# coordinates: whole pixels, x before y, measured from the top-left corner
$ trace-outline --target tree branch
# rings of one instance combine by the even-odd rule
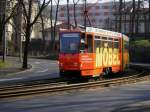
[[[47,7],[51,0],[49,0],[47,3],[46,0],[44,0],[40,8],[38,13],[35,17],[33,21],[34,22],[31,22],[30,26],[34,26],[33,25],[37,20],[40,15],[45,8]]]

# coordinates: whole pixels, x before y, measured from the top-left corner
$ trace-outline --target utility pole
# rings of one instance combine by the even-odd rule
[[[131,22],[132,20],[131,25],[131,36],[133,36],[134,32],[134,27],[135,29],[134,25],[135,27],[134,21],[135,23],[135,0],[133,0],[132,5],[132,15]]]
[[[120,0],[119,5],[119,29],[118,29],[120,33],[122,30],[122,0]]]
[[[117,9],[116,0],[112,1],[114,2],[114,9],[115,21],[115,31],[118,31],[118,26],[117,28],[118,24],[118,13]]]
[[[70,29],[70,20],[69,7],[69,0],[67,0],[67,12],[68,18],[67,16],[68,25],[68,29]]]
[[[87,6],[86,0],[84,0],[84,28],[86,32],[86,23],[87,23],[86,19],[87,13],[87,9],[86,4]]]
[[[124,33],[127,33],[127,26],[126,28],[127,24],[127,20],[125,19],[127,19],[126,15],[127,17],[126,6],[126,1],[124,0],[124,7],[123,5],[124,9]]]

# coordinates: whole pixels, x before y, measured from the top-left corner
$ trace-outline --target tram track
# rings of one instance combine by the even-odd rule
[[[124,84],[130,83],[134,83],[138,81],[149,80],[150,80],[150,73],[144,70],[140,71],[140,72],[130,76],[126,76],[118,78],[103,80],[91,82],[81,83],[67,84],[67,82],[60,82],[59,83],[58,78],[56,82],[50,83],[42,83],[27,85],[27,84],[15,86],[10,86],[3,88],[1,86],[0,91],[0,99],[4,98],[15,97],[27,95],[39,94],[44,93],[49,93],[65,91],[77,89],[89,88],[98,87],[105,87]]]

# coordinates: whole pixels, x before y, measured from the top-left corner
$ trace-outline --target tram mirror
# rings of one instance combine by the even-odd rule
[[[87,44],[83,43],[81,43],[80,50],[80,52],[85,53],[83,52],[87,52],[88,46]]]
[[[81,39],[81,43],[83,43],[84,45],[85,41],[84,39],[83,39]]]
[[[81,43],[81,48],[79,49],[84,50],[85,48],[85,43]]]

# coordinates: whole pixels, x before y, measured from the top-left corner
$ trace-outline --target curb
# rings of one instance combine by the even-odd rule
[[[33,69],[33,65],[29,64],[28,63],[29,68],[24,70],[18,71],[20,72],[13,73],[9,73],[8,76],[12,75],[16,75],[30,71]]]

